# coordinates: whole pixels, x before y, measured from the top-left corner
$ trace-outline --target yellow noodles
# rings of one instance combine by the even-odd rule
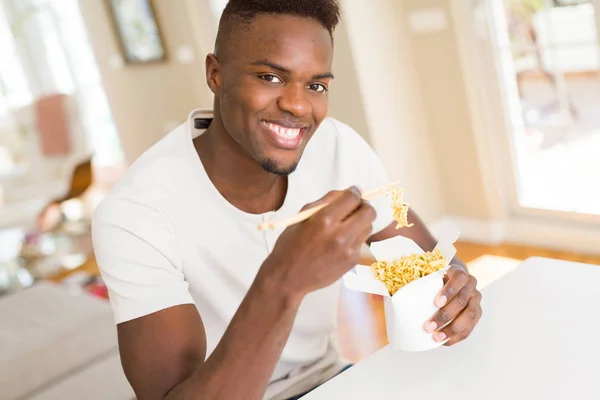
[[[392,196],[391,206],[394,211],[393,216],[394,220],[397,222],[396,229],[404,227],[410,227],[414,225],[408,223],[408,213],[409,205],[403,202],[403,190],[397,187],[393,187],[388,190],[387,194]]]
[[[371,268],[375,273],[377,278],[383,282],[392,296],[401,288],[411,282],[444,268],[448,264],[437,248],[432,252],[427,252],[423,254],[415,254],[404,256],[391,262],[386,261],[382,261],[372,264]]]

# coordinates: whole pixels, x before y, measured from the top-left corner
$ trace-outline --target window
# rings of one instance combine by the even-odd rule
[[[1,3],[0,4],[0,49],[2,49],[2,61],[0,64],[0,112],[6,113],[9,107],[13,108],[25,105],[32,101],[32,97],[25,74],[22,67],[16,48],[11,29],[6,20]]]
[[[516,179],[519,205],[528,208],[600,215],[600,156],[600,50],[598,38],[598,10],[591,0],[503,0],[504,9],[497,7],[493,20],[496,36],[495,51],[498,56],[507,107],[512,120],[511,136],[516,164]]]
[[[0,65],[0,80],[5,83],[4,91],[0,92],[0,127],[14,126],[10,135],[2,131],[2,137],[15,137],[14,118],[9,118],[18,108],[29,105],[40,96],[52,93],[66,93],[74,99],[85,137],[83,139],[86,147],[95,153],[95,163],[119,163],[123,157],[116,130],[108,104],[77,0],[0,0],[0,57],[3,61]],[[12,143],[10,149],[12,153],[19,154],[19,146]],[[19,143],[19,138],[11,141]]]
[[[12,115],[11,110],[27,105],[32,102],[32,96],[25,73],[19,58],[11,30],[4,13],[4,10],[0,2],[0,45],[2,62],[0,62],[0,175],[10,174],[16,164],[22,161],[25,155],[24,133],[19,127]]]

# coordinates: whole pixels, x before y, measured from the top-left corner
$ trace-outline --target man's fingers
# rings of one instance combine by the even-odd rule
[[[318,200],[314,202],[306,204],[301,210],[302,211],[315,207],[322,204],[332,203],[334,201],[345,192],[343,191],[329,191],[325,196]]]
[[[369,238],[372,232],[372,224],[376,217],[376,213],[373,207],[367,203],[363,202],[356,211],[345,220],[342,225],[342,230],[347,232],[358,242],[363,243]]]
[[[469,283],[471,277],[469,275],[463,268],[452,266],[447,273],[447,280],[444,286],[438,295],[435,300],[435,305],[440,308],[444,307],[447,304],[458,294],[463,287]]]
[[[456,296],[455,296],[443,307],[439,309],[429,322],[425,324],[425,330],[429,333],[433,334],[433,332],[458,317],[467,306],[472,295],[473,288],[468,285],[465,285]]]
[[[343,228],[351,230],[354,229],[359,229],[365,226],[370,226],[376,217],[376,212],[374,208],[369,204],[361,200],[361,202],[355,210],[343,223]]]
[[[480,305],[480,293],[478,292],[471,299],[468,306],[449,325],[434,334],[434,340],[441,342],[448,340],[445,345],[450,346],[458,343],[468,338],[479,321],[482,315],[482,311]]]
[[[367,226],[363,228],[363,230],[359,232],[356,238],[357,242],[361,245],[367,242],[373,231],[372,226],[372,224],[368,224]]]
[[[322,221],[326,223],[339,222],[345,220],[350,215],[355,212],[362,202],[361,193],[357,188],[353,187],[344,191],[338,196],[327,206],[316,215],[323,220]]]

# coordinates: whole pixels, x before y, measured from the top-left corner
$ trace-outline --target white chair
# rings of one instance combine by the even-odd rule
[[[56,95],[63,97],[65,102],[65,111],[68,115],[71,150],[66,154],[47,156],[43,153],[37,128],[38,122],[38,117],[35,104],[15,111],[13,116],[28,133],[27,140],[27,165],[22,173],[4,178],[0,177],[0,185],[3,194],[0,206],[0,229],[18,227],[30,227],[34,225],[40,212],[51,200],[61,196],[68,191],[72,174],[75,167],[83,161],[92,157],[87,148],[84,131],[78,115],[76,105],[71,97],[63,95]]]

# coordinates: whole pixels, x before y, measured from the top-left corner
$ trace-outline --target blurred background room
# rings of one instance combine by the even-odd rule
[[[330,114],[358,130],[382,158],[392,180],[401,180],[408,201],[435,232],[453,223],[461,228],[458,256],[467,262],[482,286],[513,269],[528,257],[537,256],[600,264],[600,0],[342,0],[343,20],[335,34],[334,82],[330,92]],[[29,399],[130,399],[134,397],[121,369],[112,314],[91,246],[90,221],[95,207],[139,154],[185,120],[192,109],[212,109],[212,95],[205,84],[204,56],[212,51],[218,20],[227,0],[0,0],[0,400]],[[338,335],[345,357],[358,362],[387,343],[380,298],[344,290],[341,299]]]

